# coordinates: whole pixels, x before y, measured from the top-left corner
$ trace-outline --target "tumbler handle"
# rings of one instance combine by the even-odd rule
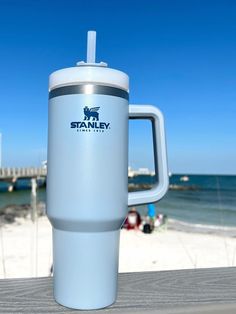
[[[154,158],[156,182],[152,189],[143,191],[133,192],[128,192],[128,206],[144,204],[151,203],[155,202],[159,200],[164,196],[168,189],[169,180],[168,173],[167,159],[166,148],[165,133],[164,124],[164,119],[162,114],[160,110],[153,106],[149,105],[129,105],[129,119],[147,119],[151,120],[152,124],[153,141],[154,151]]]

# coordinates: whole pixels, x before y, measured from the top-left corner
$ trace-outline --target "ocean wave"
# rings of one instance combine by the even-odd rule
[[[236,227],[225,226],[221,225],[202,224],[196,223],[192,223],[170,218],[169,220],[168,218],[168,225],[170,229],[181,231],[197,233],[203,233],[212,234],[223,235],[232,237],[236,237]]]
[[[170,190],[179,191],[197,191],[195,192],[203,191],[210,192],[208,191],[217,192],[230,192],[228,193],[236,192],[236,190],[234,187],[230,188],[229,187],[225,188],[209,187],[197,185],[192,185],[174,184],[170,184],[169,187]]]

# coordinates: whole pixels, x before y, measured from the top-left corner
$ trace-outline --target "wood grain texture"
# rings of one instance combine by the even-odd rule
[[[236,313],[236,268],[214,268],[210,269],[184,270],[153,272],[131,273],[119,274],[119,289],[117,302],[112,306],[106,309],[98,311],[92,311],[92,313],[111,313],[115,312],[126,313],[138,312],[163,313]],[[28,279],[10,279],[0,280],[0,313],[78,313],[78,311],[68,309],[61,306],[56,303],[53,298],[52,285],[52,278],[32,278]]]

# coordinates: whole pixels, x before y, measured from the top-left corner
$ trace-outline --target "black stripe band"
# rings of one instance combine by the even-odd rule
[[[65,95],[82,94],[90,95],[93,94],[107,95],[119,97],[123,98],[127,100],[129,99],[129,95],[127,91],[117,88],[109,86],[98,85],[90,84],[86,84],[82,85],[74,85],[59,87],[50,91],[49,94],[49,99],[56,97]]]

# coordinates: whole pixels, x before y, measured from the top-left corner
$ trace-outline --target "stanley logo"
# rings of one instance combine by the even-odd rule
[[[85,106],[83,112],[84,110],[84,121],[79,121],[71,122],[71,128],[77,129],[78,132],[103,132],[109,129],[110,129],[110,123],[104,122],[100,122],[99,119],[99,112],[100,107],[94,107],[90,108],[86,106]]]

